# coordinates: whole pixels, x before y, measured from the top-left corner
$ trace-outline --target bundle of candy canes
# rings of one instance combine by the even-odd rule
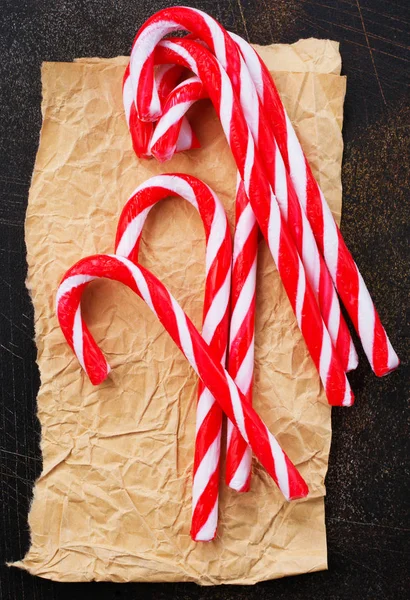
[[[227,415],[226,483],[237,492],[250,490],[252,451],[270,474],[287,500],[306,497],[308,486],[252,406],[252,393],[257,252],[259,234],[264,235],[331,406],[350,406],[355,400],[345,373],[357,367],[358,359],[349,330],[340,308],[340,298],[358,334],[373,371],[382,377],[400,364],[381,323],[366,286],[315,179],[266,65],[247,41],[227,31],[206,13],[187,7],[175,7],[157,12],[141,27],[134,40],[130,61],[123,77],[123,96],[125,113],[135,152],[140,157],[169,160],[175,153],[200,147],[186,114],[195,102],[209,97],[217,113],[237,167],[236,218],[233,245],[224,208],[213,191],[196,177],[180,174],[157,175],[138,187],[125,205],[118,223],[114,255],[95,255],[79,261],[65,275],[57,292],[57,313],[62,331],[93,384],[100,384],[111,370],[81,316],[81,297],[87,285],[96,278],[107,278],[123,282],[144,300],[160,320],[200,378],[198,394],[193,480],[193,508],[191,533],[193,540],[212,541],[217,531],[219,473],[223,414]],[[169,195],[185,199],[197,209],[203,221],[206,239],[206,276],[202,334],[198,332],[166,287],[137,261],[143,225],[152,206]],[[181,37],[166,37],[181,30],[189,33]]]

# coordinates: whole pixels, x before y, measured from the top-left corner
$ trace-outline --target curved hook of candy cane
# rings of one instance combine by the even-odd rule
[[[336,405],[351,405],[354,397],[323,320],[314,294],[306,277],[305,270],[281,213],[275,196],[271,188],[261,159],[228,76],[214,56],[201,45],[193,41],[184,39],[163,41],[158,46],[156,59],[158,63],[174,63],[190,68],[201,80],[219,116],[225,134],[232,151],[246,191],[259,225],[272,253],[298,322],[323,383],[329,403]]]
[[[290,175],[299,200],[312,228],[318,247],[323,255],[334,284],[360,338],[365,352],[372,368],[377,376],[383,376],[397,368],[400,362],[383,327],[366,285],[333,217],[332,213],[318,184],[315,179],[292,124],[286,112],[270,72],[255,50],[245,40],[234,34],[229,34],[238,45],[256,87],[259,98],[271,116],[271,125],[287,170]]]
[[[295,467],[280,447],[276,439],[270,432],[257,413],[246,400],[222,365],[213,357],[207,344],[173,297],[163,284],[149,271],[125,258],[111,255],[96,255],[81,260],[68,270],[64,276],[57,293],[57,314],[61,329],[68,343],[83,363],[90,376],[89,365],[90,360],[99,363],[92,373],[99,373],[100,377],[94,379],[94,383],[99,383],[107,376],[105,359],[82,319],[76,320],[84,290],[93,279],[106,278],[122,282],[141,297],[159,319],[206,386],[219,403],[222,409],[233,422],[267,471],[277,484],[287,500],[305,497],[308,493],[307,485]],[[75,337],[80,345],[73,343]]]
[[[203,182],[192,176],[175,173],[152,177],[136,189],[124,207],[118,223],[115,248],[115,254],[129,258],[138,264],[138,251],[143,226],[151,209],[159,201],[169,196],[177,196],[186,200],[197,209],[204,223],[206,239],[206,278],[202,336],[216,359],[225,364],[228,339],[229,319],[229,306],[231,279],[232,245],[228,223],[223,206],[212,190]],[[195,541],[211,541],[216,535],[218,517],[218,497],[221,435],[222,431],[222,412],[217,402],[200,381],[198,396],[194,466],[193,475],[193,509],[191,535]]]
[[[181,83],[170,92],[163,106],[162,115],[158,121],[150,143],[150,152],[155,158],[161,162],[165,162],[171,158],[177,150],[178,142],[180,136],[182,124],[186,114],[190,107],[196,102],[206,97],[202,83],[198,77],[191,77]]]
[[[123,101],[126,119],[131,136],[134,151],[139,158],[151,158],[150,145],[151,140],[154,130],[154,123],[141,121],[137,114],[133,98],[129,65],[128,65],[125,71],[123,79]],[[184,69],[178,66],[172,65],[162,65],[155,71],[155,78],[158,88],[162,104],[180,77]],[[200,147],[199,141],[193,131],[187,118],[183,117],[180,125],[178,138],[176,142],[175,152],[180,152],[195,149]]]
[[[217,57],[223,68],[228,70],[228,75],[234,83],[237,81],[240,70],[240,56],[235,44],[218,22],[202,11],[188,7],[175,7],[167,9],[160,10],[149,18],[136,34],[133,44],[130,61],[130,68],[134,93],[134,101],[140,118],[145,121],[155,121],[161,116],[161,106],[153,69],[155,48],[162,38],[171,33],[184,29],[190,32],[196,37],[206,44]],[[227,58],[228,52],[230,56],[229,62]],[[186,36],[188,40],[192,36]]]

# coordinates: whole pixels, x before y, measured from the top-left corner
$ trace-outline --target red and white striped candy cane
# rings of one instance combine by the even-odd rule
[[[215,194],[206,184],[192,176],[180,174],[167,174],[152,177],[135,190],[124,207],[118,223],[115,246],[116,255],[123,256],[137,263],[139,246],[143,226],[151,208],[160,200],[170,195],[183,197],[198,210],[204,223],[206,238],[206,278],[202,336],[209,346],[215,358],[225,365],[228,339],[229,307],[232,253],[231,238],[224,208]],[[218,518],[218,500],[220,449],[222,422],[222,412],[218,404],[200,380],[198,397],[193,484],[193,510],[191,536],[196,541],[209,541],[215,538]]]
[[[342,315],[336,291],[330,274],[317,246],[310,224],[299,202],[292,182],[285,166],[273,134],[268,140],[269,122],[261,107],[252,133],[256,143],[259,138],[259,129],[264,132],[262,147],[274,157],[274,161],[267,170],[272,188],[276,196],[282,215],[287,223],[307,273],[308,279],[318,300],[325,324],[344,370],[349,371],[357,367],[358,357],[347,325]],[[152,153],[160,160],[168,160],[174,154],[182,116],[191,107],[194,102],[205,97],[202,84],[196,76],[182,83],[170,93],[164,107],[151,143]],[[245,77],[241,77],[241,98],[246,95],[244,89],[250,88]],[[256,101],[243,103],[248,109],[244,116],[252,114],[252,106],[258,105],[257,97]],[[251,118],[255,118],[255,107]]]
[[[158,12],[149,19],[139,31],[135,39],[131,57],[131,73],[135,72],[134,83],[138,91],[136,98],[139,112],[149,119],[155,110],[156,103],[154,97],[149,96],[148,89],[155,96],[155,83],[150,69],[155,43],[168,33],[178,28],[184,27],[199,37],[211,48],[230,77],[253,135],[256,145],[264,149],[262,154],[273,189],[277,196],[281,209],[291,216],[292,224],[291,230],[297,238],[297,248],[306,265],[308,278],[317,296],[332,341],[337,348],[343,369],[347,371],[357,366],[357,355],[347,326],[341,313],[338,298],[331,281],[331,277],[317,249],[309,223],[300,207],[296,194],[288,174],[285,169],[277,146],[270,132],[269,119],[263,117],[263,106],[259,106],[257,90],[235,42],[228,34],[221,25],[205,13],[185,7],[176,7]]]
[[[290,500],[305,497],[308,492],[307,485],[268,429],[250,404],[238,389],[230,376],[217,359],[213,355],[209,347],[176,301],[163,284],[149,271],[127,259],[122,257],[106,255],[96,255],[81,260],[68,270],[64,276],[57,293],[57,314],[61,329],[67,341],[94,384],[100,383],[108,376],[109,368],[105,358],[82,319],[80,307],[82,294],[89,283],[94,279],[107,278],[122,282],[140,296],[157,316],[223,410],[239,430],[271,477],[276,482],[286,499]]]
[[[381,323],[380,319],[367,288],[355,262],[345,243],[322,192],[316,181],[290,120],[287,115],[273,80],[269,71],[254,49],[238,36],[233,35],[234,40],[238,43],[257,90],[260,99],[271,119],[271,124],[286,167],[292,180],[300,202],[306,214],[337,290],[358,333],[371,366],[376,375],[384,376],[399,366],[399,360]]]
[[[157,62],[179,64],[191,69],[201,80],[218,114],[235,159],[249,199],[263,234],[267,241],[310,352],[323,382],[329,402],[335,405],[350,405],[353,401],[353,394],[324,324],[313,292],[306,278],[304,268],[281,214],[275,197],[270,187],[250,130],[245,120],[238,100],[233,91],[231,81],[214,56],[201,45],[190,39],[161,41],[157,49]]]
[[[254,330],[256,273],[258,242],[258,228],[255,217],[245,193],[243,184],[239,177],[236,200],[236,222],[234,238],[234,256],[232,280],[232,313],[230,327],[229,373],[244,395],[251,401],[254,364]],[[204,97],[202,82],[196,76],[181,84],[169,94],[151,144],[152,154],[161,160],[168,160],[175,151],[176,139],[178,135],[178,126],[182,117],[194,102]],[[251,450],[235,427],[228,420],[227,440],[226,480],[229,486],[238,491],[248,491],[250,487],[251,467]]]
[[[152,155],[150,149],[150,144],[154,129],[153,123],[144,122],[139,119],[133,99],[129,65],[128,65],[125,71],[123,81],[123,103],[128,127],[130,132],[134,150],[137,156],[141,158],[150,158]],[[169,93],[173,88],[180,77],[183,70],[181,67],[173,65],[162,65],[156,69],[155,78],[158,87],[160,100],[164,102]],[[175,147],[175,152],[179,152],[199,148],[200,144],[187,119],[183,116],[179,129],[179,135]]]

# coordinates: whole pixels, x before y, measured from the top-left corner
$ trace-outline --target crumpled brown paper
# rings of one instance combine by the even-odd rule
[[[131,291],[117,283],[99,280],[90,286],[84,301],[84,316],[113,369],[108,381],[93,388],[64,340],[55,316],[55,293],[62,275],[77,259],[93,253],[112,252],[117,220],[122,206],[134,188],[154,173],[180,171],[197,175],[211,185],[223,202],[232,224],[235,181],[234,164],[216,115],[207,101],[194,106],[191,117],[203,149],[179,155],[164,165],[134,157],[121,102],[121,81],[125,59],[43,64],[43,125],[27,210],[26,231],[29,288],[34,305],[38,362],[42,379],[37,408],[42,428],[43,471],[35,487],[30,513],[31,547],[24,560],[14,564],[36,575],[60,581],[194,581],[204,585],[223,583],[244,584],[327,568],[323,496],[331,433],[330,410],[277,273],[263,241],[260,246],[256,334],[255,406],[309,484],[310,495],[304,500],[287,504],[262,467],[254,460],[251,492],[240,495],[221,484],[218,539],[211,543],[194,543],[189,539],[197,377],[150,310]],[[340,76],[340,57],[337,43],[312,39],[261,49],[321,185],[337,217],[341,209],[342,110],[346,80]],[[204,230],[198,214],[185,201],[170,199],[161,202],[150,214],[143,235],[139,260],[166,283],[199,328],[201,320],[204,277]]]

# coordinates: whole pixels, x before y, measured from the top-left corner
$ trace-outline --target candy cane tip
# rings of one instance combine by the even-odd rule
[[[348,362],[346,370],[347,373],[356,369],[359,361],[357,353],[352,340],[351,340],[349,353]]]
[[[307,485],[305,481],[300,477],[300,480],[296,483],[294,482],[292,487],[292,491],[286,499],[286,500],[291,501],[302,499],[307,497],[309,493],[309,490]]]
[[[249,476],[247,480],[245,483],[241,482],[235,482],[233,477],[230,481],[226,481],[227,485],[233,490],[239,493],[245,493],[249,491],[250,491],[250,478]]]
[[[345,397],[344,397],[342,405],[348,407],[352,406],[354,403],[354,395],[352,391],[350,390],[346,390]]]
[[[377,377],[383,377],[388,375],[397,369],[400,365],[400,360],[396,353],[395,353],[393,349],[393,356],[389,356],[389,360],[387,364],[382,367],[383,368],[374,367],[374,372]]]

